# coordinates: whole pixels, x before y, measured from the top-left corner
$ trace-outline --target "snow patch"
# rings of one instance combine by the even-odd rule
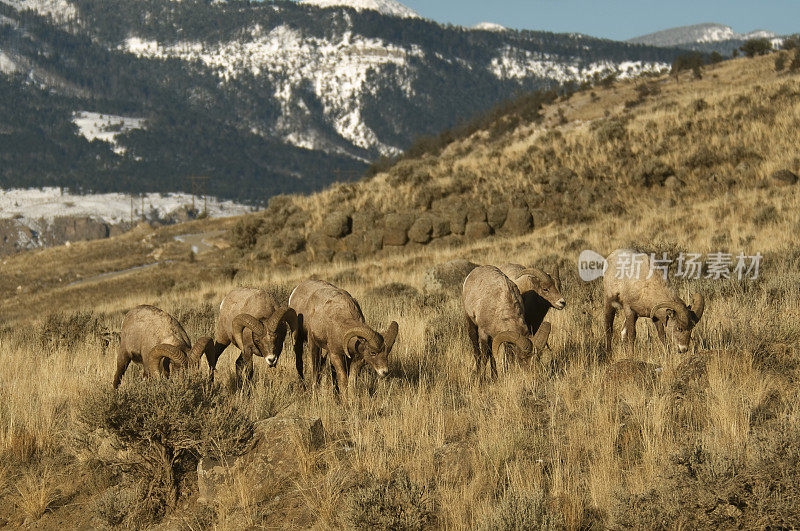
[[[497,23],[487,22],[482,22],[472,27],[475,30],[488,31],[503,32],[509,29]]]
[[[408,58],[425,56],[420,47],[415,45],[410,48],[395,46],[378,39],[368,38],[346,32],[337,41],[304,36],[294,29],[282,24],[265,35],[259,25],[249,29],[253,40],[218,43],[180,42],[166,46],[136,37],[127,38],[124,49],[139,56],[160,58],[175,57],[190,61],[199,61],[213,70],[223,80],[235,79],[247,70],[255,76],[266,75],[275,86],[275,96],[282,108],[282,116],[277,125],[278,131],[300,146],[312,148],[319,147],[314,139],[318,136],[312,131],[297,132],[294,128],[294,105],[298,100],[296,94],[303,88],[310,88],[322,104],[324,115],[342,137],[358,147],[366,149],[376,149],[383,155],[394,155],[400,152],[399,148],[382,143],[374,132],[365,124],[361,113],[364,95],[370,92],[368,80],[370,74],[388,65],[395,65],[400,72],[401,88],[409,98],[414,96],[408,65]]]
[[[49,16],[60,22],[74,20],[77,16],[77,11],[74,5],[68,0],[0,0],[0,2],[4,3],[20,11],[28,9],[35,11],[39,14]]]
[[[617,63],[610,61],[601,61],[584,64],[562,58],[557,58],[545,53],[537,53],[510,47],[505,47],[498,56],[492,59],[489,69],[498,79],[521,79],[534,76],[551,78],[560,82],[588,80],[595,76],[605,76],[613,73],[622,78],[634,77],[646,72],[663,72],[671,68],[667,63],[632,61]]]
[[[192,203],[191,194],[174,193],[166,194],[151,193],[133,196],[120,193],[113,193],[82,195],[73,194],[54,187],[38,189],[0,189],[0,219],[15,219],[28,226],[44,221],[49,222],[58,217],[87,217],[113,224],[129,221],[131,216],[131,197],[134,197],[134,215],[137,219],[143,215],[150,219],[167,219],[174,213]],[[251,211],[251,207],[228,201],[221,201],[212,197],[207,197],[207,209],[209,217],[226,217],[240,215]],[[196,206],[203,207],[203,200],[196,200]]]
[[[4,74],[12,74],[18,71],[18,67],[16,63],[6,54],[0,50],[0,71]]]
[[[307,5],[314,5],[322,8],[335,7],[350,7],[359,11],[364,10],[374,10],[386,15],[404,18],[421,18],[417,12],[394,0],[303,0],[299,3]]]
[[[80,134],[86,138],[90,142],[97,139],[112,144],[114,152],[121,155],[125,153],[125,148],[117,144],[116,139],[118,135],[133,130],[143,128],[146,120],[142,118],[127,117],[107,114],[103,114],[85,111],[78,111],[73,116],[72,121],[79,129]]]

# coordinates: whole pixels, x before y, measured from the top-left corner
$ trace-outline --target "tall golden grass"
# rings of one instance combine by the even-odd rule
[[[731,125],[738,93],[748,93],[754,105],[770,106],[770,99],[783,85],[798,87],[797,79],[766,76],[767,65],[756,60],[721,65],[699,82],[663,83],[664,100],[644,103],[632,113],[629,130],[643,156],[660,144],[666,146],[660,157],[681,170],[688,185],[673,207],[634,193],[619,199],[638,205],[627,211],[567,225],[552,223],[524,237],[487,239],[455,249],[429,248],[347,264],[316,264],[290,269],[255,263],[232,279],[209,275],[186,278],[211,264],[221,267],[231,254],[135,275],[137,282],[115,278],[95,283],[91,292],[43,286],[37,301],[51,300],[50,310],[67,314],[89,309],[103,328],[118,329],[124,312],[138,304],[154,304],[180,317],[192,338],[212,332],[217,303],[235,285],[260,286],[284,298],[296,283],[311,276],[328,279],[348,290],[360,301],[368,322],[378,329],[397,319],[401,331],[391,359],[392,377],[382,381],[367,373],[353,393],[339,401],[327,381],[318,392],[299,389],[288,343],[276,369],[257,364],[255,385],[249,394],[222,387],[256,421],[293,404],[296,415],[321,418],[330,439],[325,449],[312,452],[295,443],[306,464],[295,482],[280,484],[240,472],[211,508],[199,508],[190,496],[163,524],[169,527],[237,529],[244,527],[351,528],[362,485],[388,483],[401,475],[418,487],[427,507],[433,507],[436,527],[452,529],[540,526],[556,528],[687,527],[798,525],[800,514],[795,456],[800,449],[798,397],[800,320],[800,254],[795,235],[800,227],[800,197],[794,187],[775,188],[766,180],[771,169],[791,166],[796,152],[800,104],[780,99],[771,126],[753,119],[741,131]],[[114,350],[104,353],[99,334],[79,338],[47,337],[42,306],[27,311],[24,297],[16,297],[17,321],[12,314],[0,335],[0,491],[11,503],[0,506],[0,520],[11,526],[100,525],[94,503],[116,480],[92,468],[90,457],[75,451],[71,440],[78,426],[77,403],[100,387],[112,385]],[[694,349],[714,351],[707,359],[662,350],[649,323],[639,322],[636,358],[663,367],[654,386],[606,375],[609,365],[624,355],[616,348],[605,365],[602,358],[601,293],[599,283],[581,283],[574,265],[584,248],[604,253],[628,245],[670,251],[762,253],[765,257],[758,281],[702,281],[675,284],[682,296],[699,289],[707,295],[707,311],[694,333]],[[427,267],[456,258],[562,267],[567,309],[551,312],[553,363],[530,371],[508,370],[493,382],[476,381],[458,293],[424,293],[422,277]],[[486,145],[477,137],[450,148],[439,161],[425,161],[434,180],[445,181],[463,170],[502,187],[498,174],[525,185],[527,175],[508,169],[522,157],[537,171],[545,171],[547,160],[528,154],[544,131],[532,127]],[[764,161],[753,163],[753,175],[717,194],[694,194],[685,159],[696,145],[723,152],[731,145],[756,146]],[[560,160],[579,172],[603,166],[604,179],[622,179],[588,124],[572,122],[562,127]],[[586,121],[633,92],[633,83],[568,102],[567,118]],[[386,204],[395,193],[382,177],[357,186],[352,205]],[[673,139],[665,132],[690,119],[685,108],[702,96],[711,106],[693,119],[707,127]],[[53,468],[58,463],[97,478],[70,490]],[[297,200],[325,213],[336,190]],[[442,468],[441,449],[454,449],[461,462],[458,473]],[[236,354],[228,351],[220,361],[219,378],[231,382]],[[154,275],[167,273],[185,277],[167,287],[152,284]],[[130,369],[122,386],[137,386],[142,372]],[[9,259],[16,268],[37,262],[35,255]],[[395,282],[410,288],[390,297],[384,288]],[[99,257],[104,242],[82,245]],[[726,161],[716,171],[730,176],[734,170]],[[692,373],[687,358],[706,368]],[[51,250],[54,264],[63,250]]]

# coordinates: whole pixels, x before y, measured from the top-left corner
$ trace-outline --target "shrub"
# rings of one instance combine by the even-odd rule
[[[85,398],[79,409],[78,419],[87,434],[99,432],[110,434],[113,445],[127,452],[130,457],[125,460],[124,468],[133,479],[143,481],[149,494],[146,500],[154,506],[149,512],[161,514],[174,507],[180,494],[179,490],[182,480],[195,470],[198,459],[202,456],[238,456],[246,450],[253,437],[253,424],[234,398],[222,395],[218,386],[212,385],[200,374],[177,376],[170,380],[150,379],[115,391],[102,385]]]
[[[776,207],[772,205],[764,205],[759,208],[753,218],[753,223],[759,227],[773,223],[776,223],[780,217]]]
[[[42,346],[50,346],[59,348],[70,349],[89,340],[94,340],[103,336],[105,329],[100,318],[91,311],[81,311],[72,313],[56,312],[47,314],[39,329],[38,337]]]
[[[369,485],[358,488],[350,502],[350,523],[357,529],[377,529],[414,530],[434,528],[437,521],[434,502],[424,488],[411,481],[406,474],[400,473],[387,482],[372,481]]]
[[[617,119],[608,119],[597,122],[594,126],[596,129],[596,137],[599,143],[611,143],[611,142],[624,140],[627,136],[627,131],[624,121]]]
[[[703,55],[699,52],[695,52],[684,53],[676,58],[672,65],[671,74],[677,77],[683,70],[693,70],[696,76],[700,75],[700,70],[703,64]]]
[[[231,239],[231,244],[235,247],[242,250],[252,249],[257,242],[259,231],[263,223],[263,219],[259,217],[253,217],[249,216],[239,220],[232,230]]]
[[[776,71],[783,71],[786,65],[786,61],[787,57],[785,53],[781,53],[776,56],[775,60],[774,65]]]
[[[795,51],[794,57],[792,61],[789,66],[789,70],[793,72],[800,70],[800,48],[796,48]]]
[[[508,490],[494,511],[480,527],[487,530],[495,530],[502,531],[563,529],[566,525],[560,515],[552,515],[548,513],[543,494],[539,492],[519,492],[515,490]]]
[[[769,39],[763,38],[759,39],[749,39],[739,48],[747,57],[752,58],[758,55],[766,55],[772,51],[772,45]]]

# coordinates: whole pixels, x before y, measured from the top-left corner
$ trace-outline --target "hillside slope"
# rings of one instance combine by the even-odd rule
[[[784,170],[799,170],[800,77],[774,71],[773,56],[726,62],[706,70],[702,80],[667,78],[614,84],[544,106],[540,121],[503,116],[492,127],[438,151],[401,163],[370,180],[342,185],[308,197],[288,196],[275,200],[267,212],[229,220],[205,220],[158,229],[143,225],[120,237],[15,255],[3,261],[0,289],[0,494],[14,502],[0,505],[0,525],[17,528],[129,526],[143,528],[481,528],[652,529],[679,522],[696,529],[792,527],[800,520],[800,395],[800,296],[800,189]],[[299,385],[289,341],[275,369],[256,359],[256,380],[245,393],[236,388],[234,348],[222,355],[213,387],[201,376],[144,382],[134,366],[112,393],[115,339],[124,314],[138,304],[154,304],[176,315],[193,339],[213,332],[221,298],[236,285],[260,286],[284,304],[295,285],[309,277],[328,279],[356,296],[368,322],[380,331],[396,320],[401,331],[390,357],[391,377],[380,381],[367,369],[348,396],[336,398],[327,377],[316,391]],[[708,304],[686,355],[657,345],[653,326],[640,319],[634,362],[615,364],[629,356],[622,348],[604,349],[601,282],[581,282],[576,267],[579,252],[588,248],[604,254],[624,245],[665,253],[762,253],[759,278],[671,279],[681,297],[702,292]],[[477,379],[456,277],[442,286],[431,281],[430,267],[455,259],[496,264],[512,261],[560,271],[567,308],[547,314],[553,328],[548,349],[528,367],[498,359],[498,380]],[[456,234],[377,251],[326,262],[297,240],[278,254],[268,244],[276,215],[304,242],[316,231],[355,230],[358,212],[444,217],[461,200],[473,223],[499,215],[491,206],[506,205],[534,212],[535,227],[524,234],[495,233],[479,239]],[[211,468],[213,492],[196,472]],[[229,247],[226,238],[240,245],[254,241],[252,250]],[[199,237],[208,244],[190,254]]]
[[[0,187],[65,186],[88,191],[188,191],[188,176],[210,175],[209,194],[258,204],[277,194],[315,191],[341,177],[355,178],[375,157],[397,154],[421,135],[435,134],[489,108],[516,93],[618,73],[622,77],[666,68],[677,55],[677,50],[638,46],[582,36],[532,32],[484,32],[444,26],[418,18],[401,18],[349,7],[324,8],[287,1],[253,2],[73,0],[70,12],[55,20],[0,2],[0,50],[4,74],[0,74],[0,88],[11,95],[0,100],[0,157],[9,163],[3,164]],[[117,114],[138,126],[116,136],[113,143],[83,137],[72,119],[87,113]],[[32,102],[53,119],[41,124],[28,105],[14,102]],[[21,5],[42,8],[43,2]]]

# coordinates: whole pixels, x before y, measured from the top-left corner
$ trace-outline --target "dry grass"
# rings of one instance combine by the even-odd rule
[[[233,280],[220,274],[165,288],[153,284],[153,271],[97,283],[92,292],[44,288],[34,307],[51,296],[67,321],[90,309],[100,328],[116,329],[124,312],[139,303],[155,304],[180,317],[192,338],[212,331],[216,304],[234,285],[262,286],[283,297],[299,281],[312,275],[337,282],[359,300],[369,322],[381,330],[393,319],[401,325],[391,361],[392,377],[381,381],[366,373],[354,393],[338,402],[327,381],[318,393],[299,389],[288,347],[275,370],[257,364],[256,382],[249,394],[230,389],[235,355],[228,351],[220,361],[220,391],[253,421],[268,417],[293,403],[299,416],[321,418],[330,439],[324,450],[302,454],[302,471],[289,483],[239,470],[213,508],[196,508],[190,487],[167,523],[197,529],[352,527],[374,517],[371,506],[383,507],[381,526],[461,528],[530,528],[797,527],[800,523],[800,425],[799,392],[800,252],[794,235],[800,226],[800,195],[794,187],[776,188],[762,184],[770,169],[788,166],[796,153],[799,107],[773,95],[796,78],[770,78],[754,83],[767,67],[756,61],[725,64],[699,82],[663,83],[662,98],[640,104],[626,127],[652,149],[668,140],[665,131],[687,120],[686,107],[701,96],[708,102],[708,129],[672,141],[660,157],[687,178],[688,187],[671,208],[638,195],[640,208],[566,224],[552,223],[525,237],[485,240],[457,249],[424,249],[349,264],[312,265],[291,269],[250,262]],[[46,315],[19,302],[20,316],[0,333],[0,454],[7,493],[27,501],[0,517],[16,526],[39,517],[46,527],[52,514],[53,483],[42,483],[47,464],[66,458],[89,474],[109,476],[91,483],[90,497],[126,487],[124,473],[102,471],[72,443],[80,398],[110,385],[114,368],[113,353],[103,353],[102,340],[42,342],[36,333],[45,329]],[[605,253],[628,244],[663,250],[760,252],[765,256],[759,281],[702,281],[678,285],[681,294],[702,289],[708,300],[707,310],[694,335],[696,350],[712,350],[715,355],[679,357],[652,344],[656,331],[640,321],[637,358],[662,366],[661,375],[653,385],[607,377],[607,365],[601,364],[600,285],[580,282],[574,265],[581,250],[589,248]],[[476,382],[457,293],[422,295],[422,274],[430,265],[459,257],[483,263],[561,264],[568,309],[551,313],[553,363],[527,372],[503,372],[496,382]],[[489,180],[522,155],[540,172],[546,159],[526,154],[545,132],[517,131],[500,149],[474,138],[429,165],[436,180],[453,174],[453,165]],[[699,179],[704,170],[685,166],[694,145],[728,153],[730,145],[756,146],[763,159],[741,184],[713,194],[694,194],[689,174]],[[577,173],[607,164],[603,179],[625,181],[588,124],[563,125],[561,161],[569,161]],[[739,91],[779,107],[772,124],[727,131]],[[569,119],[588,119],[635,89],[633,84],[602,92],[589,107],[565,113]],[[389,201],[389,189],[380,175],[375,181],[358,185],[352,204]],[[230,258],[222,254],[166,267],[160,274],[182,278]],[[300,200],[310,205],[328,205],[336,190]],[[73,524],[96,526],[98,515],[84,510]],[[387,298],[382,288],[394,282],[412,287]],[[139,385],[140,372],[129,370],[122,387]],[[440,459],[442,448],[456,448],[456,461]],[[528,173],[516,171],[508,177],[525,186]],[[22,255],[9,260],[18,266],[36,259]],[[728,159],[716,170],[725,176],[733,170]],[[102,242],[85,245],[101,255]],[[768,217],[759,214],[768,205],[775,209]],[[673,97],[679,107],[663,108]],[[610,362],[623,355],[615,349]]]

